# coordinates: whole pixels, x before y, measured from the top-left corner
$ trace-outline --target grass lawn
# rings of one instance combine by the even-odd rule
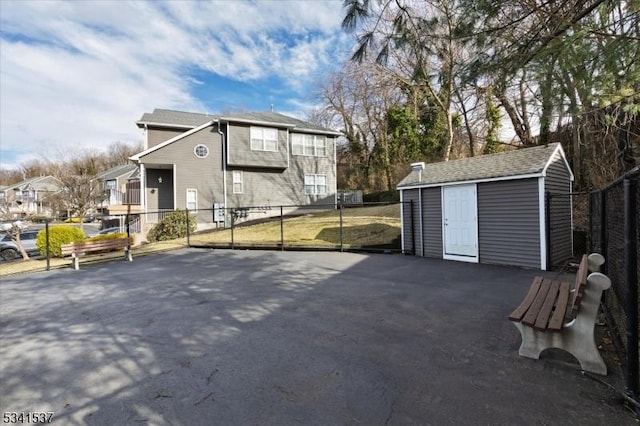
[[[280,244],[282,236],[286,246],[325,247],[335,247],[340,245],[340,212],[336,210],[318,212],[298,217],[285,218],[281,226],[280,219],[276,218],[272,221],[252,225],[238,226],[233,229],[233,239],[235,244],[244,245],[271,246]],[[400,237],[400,204],[390,205],[342,209],[342,238],[344,247],[349,248],[382,246],[391,244]],[[200,233],[192,236],[190,240],[193,245],[229,245],[231,241],[231,229],[225,229]]]
[[[400,204],[342,209],[342,232],[343,248],[381,247],[388,246],[400,237]],[[340,246],[340,211],[331,210],[312,213],[297,217],[285,218],[283,222],[284,247],[335,248]],[[275,220],[252,225],[248,224],[236,227],[233,232],[234,244],[258,246],[277,246],[281,241],[281,226],[279,218]],[[190,238],[191,245],[200,246],[229,246],[231,242],[231,229],[223,229],[194,234]],[[46,259],[30,259],[25,261],[0,262],[0,277],[12,274],[46,270]],[[187,247],[186,237],[174,240],[141,245],[133,248],[133,256],[149,253]],[[71,258],[51,258],[50,263],[51,268],[70,267]],[[87,257],[84,261],[117,258],[122,257],[122,251]]]

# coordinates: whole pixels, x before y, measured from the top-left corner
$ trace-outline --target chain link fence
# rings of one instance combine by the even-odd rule
[[[640,244],[640,230],[638,226],[638,215],[640,211],[640,168],[636,168],[601,190],[592,192],[590,198],[589,251],[602,253],[606,260],[603,272],[608,275],[612,283],[612,290],[605,292],[603,305],[605,314],[623,354],[623,367],[628,395],[638,401],[640,388],[639,373],[639,338],[638,319],[640,315],[640,299],[638,293],[638,277],[640,277],[640,262],[638,262],[638,248]]]

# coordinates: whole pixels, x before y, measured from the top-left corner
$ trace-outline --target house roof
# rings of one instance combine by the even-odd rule
[[[130,175],[137,170],[137,166],[133,164],[125,164],[127,165],[122,165],[114,167],[102,173],[98,174],[97,178],[103,180],[113,180],[125,175]]]
[[[398,189],[415,186],[424,186],[482,180],[489,180],[512,177],[531,176],[542,176],[556,153],[560,153],[570,173],[571,173],[560,143],[539,146],[500,153],[460,159],[444,162],[426,164],[424,170],[420,171],[414,170],[398,184]]]
[[[9,185],[7,189],[11,189],[19,191],[27,190],[32,189],[38,191],[60,191],[63,185],[58,179],[53,176],[42,176],[38,177],[30,178],[15,184]]]
[[[341,133],[301,120],[286,115],[271,111],[261,112],[255,112],[235,113],[220,115],[215,115],[186,112],[162,109],[154,109],[153,113],[144,113],[140,120],[135,123],[141,128],[147,125],[151,125],[184,128],[184,129],[195,128],[211,121],[237,122],[263,124],[272,124],[277,126],[288,127],[294,130],[322,132],[323,133],[340,135]]]

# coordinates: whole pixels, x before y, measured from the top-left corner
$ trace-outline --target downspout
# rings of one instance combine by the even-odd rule
[[[227,165],[226,156],[226,139],[225,135],[221,130],[221,122],[219,119],[217,122],[217,130],[221,137],[222,149],[222,159],[223,181],[223,204],[225,215],[226,217],[227,209],[227,181],[226,183],[227,178],[227,174],[226,163]]]

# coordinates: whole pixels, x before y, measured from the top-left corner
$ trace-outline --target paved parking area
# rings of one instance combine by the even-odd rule
[[[340,253],[238,251],[187,249],[136,258],[133,263],[118,261],[82,266],[80,272],[69,269],[4,278],[0,283],[0,407],[3,412],[53,412],[54,424],[242,425],[527,424],[637,424],[615,393],[602,384],[582,374],[572,359],[553,353],[538,361],[518,357],[519,333],[505,317],[522,299],[536,271],[514,268],[456,263],[396,255],[371,255]],[[620,382],[620,371],[610,365],[609,383]]]

